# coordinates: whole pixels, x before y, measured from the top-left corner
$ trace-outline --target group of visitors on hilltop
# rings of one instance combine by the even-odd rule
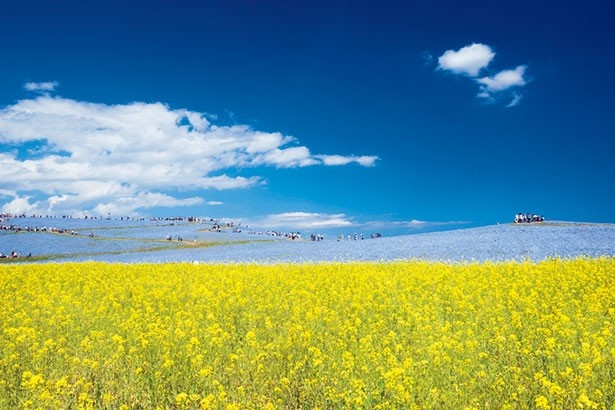
[[[526,223],[539,222],[543,222],[545,218],[543,216],[535,214],[525,213],[526,214],[521,213],[517,213],[514,219],[514,223]]]

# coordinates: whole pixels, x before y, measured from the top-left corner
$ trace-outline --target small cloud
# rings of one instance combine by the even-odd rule
[[[23,85],[24,89],[28,91],[40,93],[45,94],[49,93],[55,90],[60,84],[56,81],[51,82],[28,82]]]
[[[266,228],[273,228],[277,229],[281,228],[290,229],[323,229],[350,226],[354,224],[343,213],[337,214],[312,213],[306,212],[287,212],[276,214],[268,215],[262,218],[259,218],[248,221],[251,225],[260,226]]]
[[[270,164],[280,168],[304,167],[318,164],[318,162],[312,155],[307,147],[303,146],[297,146],[299,147],[276,148],[259,155],[254,160],[254,164]]]
[[[228,118],[229,119],[232,121],[234,121],[236,118],[236,114],[230,110],[226,109],[224,109],[224,112]]]
[[[512,70],[505,70],[501,71],[492,77],[484,77],[476,80],[481,86],[481,93],[485,92],[490,94],[496,92],[502,91],[512,87],[518,87],[526,85],[527,82],[524,78],[525,71],[527,67],[523,65],[521,65]]]
[[[414,219],[413,219],[409,221],[393,222],[397,225],[402,225],[408,227],[424,227],[431,224],[433,225],[435,223],[431,222]]]
[[[485,100],[490,103],[507,100],[512,97],[511,102],[506,105],[506,109],[517,105],[521,102],[523,95],[517,90],[521,87],[525,86],[528,82],[525,77],[526,66],[522,65],[517,67],[513,70],[504,70],[491,77],[484,77],[476,80],[480,87],[477,97]],[[511,90],[516,90],[511,97]]]
[[[474,79],[479,86],[477,97],[489,103],[492,103],[497,101],[501,102],[509,97],[511,88],[518,89],[524,86],[528,83],[526,76],[527,65],[520,65],[511,70],[503,70],[492,76],[487,75],[479,78],[478,75],[482,70],[486,70],[495,56],[495,54],[488,45],[478,43],[474,43],[456,51],[452,50],[447,50],[443,55],[439,57],[439,64],[438,69],[450,71],[456,74],[466,76]],[[520,92],[516,91],[512,96],[512,101],[505,107],[513,107],[520,103],[522,96]]]
[[[446,50],[438,59],[438,69],[450,71],[457,74],[461,74],[473,77],[477,76],[480,70],[488,66],[495,56],[495,54],[489,46],[479,43],[474,43],[457,50]]]
[[[217,206],[225,204],[223,203],[225,202],[217,201],[208,201],[204,204],[212,206]]]
[[[425,51],[421,53],[421,58],[426,66],[431,66],[433,63],[434,58],[432,54],[428,51]]]
[[[426,221],[413,219],[408,221],[373,221],[363,224],[367,227],[378,228],[406,228],[419,230],[438,227],[461,225],[469,224],[471,222],[465,221]]]
[[[510,108],[515,106],[519,104],[522,98],[522,95],[518,93],[514,93],[513,95],[513,99],[507,106],[506,104],[506,108]]]
[[[446,226],[463,225],[471,222],[465,221],[426,221],[414,219],[408,221],[397,221],[391,222],[395,225],[404,227],[421,229],[441,226]]]
[[[330,155],[318,155],[314,158],[320,159],[324,165],[331,166],[346,165],[352,163],[356,163],[363,166],[368,167],[374,166],[376,161],[379,159],[377,156],[352,156]]]

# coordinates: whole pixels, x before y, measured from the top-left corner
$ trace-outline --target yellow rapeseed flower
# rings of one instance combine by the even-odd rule
[[[255,265],[66,263],[0,266],[0,408],[236,408],[468,408],[562,408],[605,409],[615,402],[615,259],[608,258],[568,260],[551,259],[538,263],[529,262],[454,264],[414,262]]]

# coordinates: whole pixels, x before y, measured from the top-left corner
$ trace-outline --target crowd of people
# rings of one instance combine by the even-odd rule
[[[28,215],[23,213],[19,214],[3,213],[0,216],[0,221],[3,219],[10,219],[8,218],[17,219],[29,218],[32,219],[65,219],[104,220],[108,220],[112,218],[109,216],[91,216],[87,215],[81,216],[61,215],[48,215],[34,214]],[[139,217],[119,217],[113,219],[122,220],[145,220],[145,218]]]
[[[355,233],[352,235],[349,234],[345,237],[343,234],[337,238],[337,241],[344,241],[346,237],[347,242],[348,241],[364,240],[365,238],[365,234],[363,233],[359,234]],[[380,238],[383,236],[379,233],[371,233],[370,235],[370,239],[375,239]]]
[[[143,221],[147,218],[134,216],[132,217],[127,216],[111,217],[111,215],[103,216],[102,215],[96,216],[85,215],[81,216],[63,215],[50,215],[34,214],[28,215],[24,213],[15,214],[7,213],[0,213],[0,222],[4,219],[18,219],[22,218],[41,219],[49,219],[53,218],[58,219],[73,219],[96,220],[111,220],[111,219],[123,221]],[[181,216],[176,216],[172,217],[152,217],[148,219],[151,221],[178,221],[197,222],[214,221],[214,218],[199,218],[191,216],[187,217]]]
[[[293,240],[297,239],[301,239],[301,233],[299,232],[283,232],[271,230],[264,231],[258,230],[250,230],[249,229],[248,234],[253,235],[262,235],[276,237],[280,237],[287,238]]]
[[[541,215],[526,213],[517,213],[514,219],[514,223],[526,223],[539,222],[543,222],[545,218]]]
[[[241,233],[241,228],[239,227],[235,227],[235,225],[233,221],[222,223],[216,220],[210,219],[210,223],[214,224],[213,225],[209,230],[212,232],[222,232],[223,229],[232,229],[233,234],[234,233]],[[191,221],[194,222],[198,222],[196,221]]]
[[[0,259],[13,258],[19,258],[23,256],[18,252],[14,250],[9,254],[2,254],[4,253],[0,252]],[[31,254],[29,254],[25,256],[27,257],[31,257]]]
[[[225,232],[242,233],[242,228],[244,228],[248,234],[257,235],[265,235],[275,237],[286,238],[292,240],[302,240],[303,238],[300,232],[294,231],[289,232],[273,230],[246,230],[250,227],[231,221],[222,221],[218,219],[210,218],[200,218],[189,216],[191,217],[167,217],[149,218],[150,221],[157,222],[165,222],[170,225],[174,225],[178,222],[200,223],[210,225],[209,232]],[[83,233],[73,230],[51,226],[32,225],[28,226],[19,224],[17,220],[22,218],[37,219],[37,220],[57,218],[64,219],[79,219],[106,220],[111,219],[110,215],[105,217],[99,216],[58,216],[15,214],[0,214],[0,231],[25,232],[43,232],[59,234],[76,235],[82,235]],[[337,237],[337,241],[356,241],[366,239],[366,234],[362,233],[361,234],[353,233],[355,234],[342,235]],[[319,233],[314,233],[304,239],[315,242],[320,242],[325,240],[325,236]],[[164,238],[169,241],[176,241],[183,242],[184,238],[179,235],[168,235]],[[125,221],[144,220],[143,218],[129,217],[115,217],[112,219]],[[7,255],[0,253],[0,258],[15,258],[21,256],[14,251]],[[368,236],[373,239],[382,237],[380,233],[373,233]],[[92,232],[87,235],[93,237],[95,233]]]
[[[0,223],[0,227],[0,231],[8,231],[17,233],[24,232],[42,232],[58,234],[79,235],[78,231],[54,227],[25,226],[13,224],[6,224]],[[14,258],[18,258],[22,257],[21,253],[14,250],[11,253],[5,254],[0,251],[0,259]],[[93,233],[89,233],[88,236],[93,238],[94,234]],[[30,257],[33,255],[29,253],[24,257]],[[1,223],[5,220],[0,219]]]
[[[25,232],[48,232],[52,233],[65,234],[77,235],[79,234],[76,230],[71,230],[55,227],[26,226],[19,225],[13,224],[0,224],[0,231]]]

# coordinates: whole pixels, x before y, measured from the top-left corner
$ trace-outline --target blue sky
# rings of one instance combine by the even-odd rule
[[[434,1],[388,2],[283,2],[109,1],[99,3],[61,0],[53,2],[3,0],[0,4],[0,90],[0,212],[63,215],[190,215],[233,218],[278,229],[409,232],[509,222],[517,212],[536,212],[550,219],[615,223],[613,81],[615,31],[610,23],[608,2],[523,1],[514,3]]]

